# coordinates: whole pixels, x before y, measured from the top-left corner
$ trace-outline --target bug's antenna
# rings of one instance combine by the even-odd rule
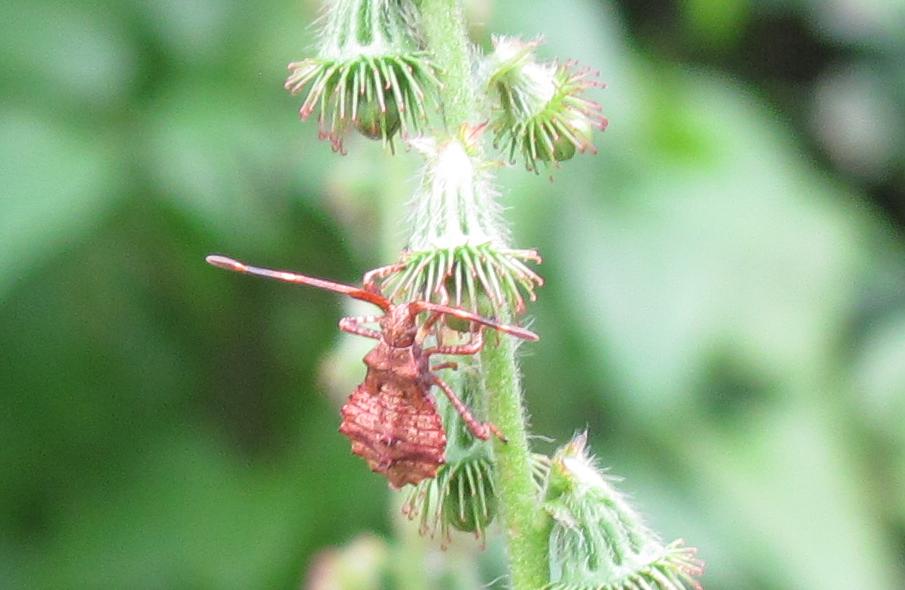
[[[365,301],[380,307],[384,312],[389,311],[392,306],[388,299],[379,294],[352,286],[346,285],[291,272],[275,270],[247,265],[234,259],[218,255],[208,255],[205,260],[210,264],[219,268],[236,272],[264,277],[284,282],[306,285],[347,295],[353,298]]]
[[[528,341],[538,341],[540,336],[529,330],[515,326],[501,324],[485,318],[481,316],[462,309],[423,301],[418,301],[410,304],[412,309],[416,312],[429,311],[453,316],[480,324]]]

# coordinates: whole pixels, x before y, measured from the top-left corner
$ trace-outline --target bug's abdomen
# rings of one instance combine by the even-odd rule
[[[446,439],[441,419],[432,399],[414,388],[414,384],[400,388],[398,384],[366,379],[365,384],[358,386],[341,409],[343,419],[339,430],[351,440],[353,453],[365,459],[373,471],[385,474],[391,485],[397,488],[407,484],[415,484],[424,479],[434,477],[445,460]]]

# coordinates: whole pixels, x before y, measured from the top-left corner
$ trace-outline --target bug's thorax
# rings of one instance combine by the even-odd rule
[[[388,387],[397,389],[400,394],[406,390],[423,389],[429,380],[427,358],[421,354],[421,349],[417,342],[408,347],[394,347],[382,341],[365,356],[364,362],[368,368],[367,379],[379,382],[379,388],[384,389]]]
[[[380,320],[381,331],[383,336],[382,341],[392,348],[407,348],[412,347],[415,343],[417,332],[417,327],[416,316],[407,304],[400,304],[392,307]]]

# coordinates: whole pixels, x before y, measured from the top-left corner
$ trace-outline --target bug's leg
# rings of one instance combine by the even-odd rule
[[[458,397],[448,384],[434,374],[432,377],[432,382],[442,389],[449,400],[465,422],[474,436],[482,440],[489,440],[491,433],[503,442],[507,444],[508,440],[503,434],[495,425],[489,422],[479,422],[473,415],[470,410]]]
[[[434,313],[423,323],[419,329],[418,333],[418,337],[419,341],[427,337],[437,322],[442,316],[442,314]]]
[[[444,362],[430,367],[430,371],[436,371],[444,369],[458,370],[458,363],[454,362]]]
[[[451,275],[451,271],[444,276],[444,282],[441,282],[438,289],[438,293],[440,297],[440,303],[443,305],[449,305],[449,297],[448,292],[444,283]]]
[[[375,293],[382,293],[378,282],[394,273],[404,269],[406,265],[402,263],[396,263],[394,264],[381,267],[368,271],[363,278],[363,289]]]
[[[467,344],[455,346],[437,346],[426,349],[422,353],[427,356],[436,354],[457,355],[473,355],[477,353],[482,349],[484,344],[482,331],[478,331],[472,335],[471,339]]]
[[[416,301],[408,304],[414,313],[418,313],[427,311],[436,312],[449,315],[494,329],[501,332],[529,341],[535,341],[539,340],[539,336],[533,332],[518,326],[501,324],[468,311],[464,309],[437,304],[426,301]]]
[[[423,339],[428,335],[430,331],[439,320],[443,314],[439,312],[435,312],[423,323],[419,331],[419,338]],[[442,304],[445,305],[448,303],[449,299],[448,293],[446,287],[441,282],[438,291]]]
[[[380,331],[364,327],[361,324],[374,323],[379,320],[379,316],[365,316],[363,317],[346,317],[341,319],[339,323],[339,329],[348,333],[375,339],[381,339],[382,335]]]

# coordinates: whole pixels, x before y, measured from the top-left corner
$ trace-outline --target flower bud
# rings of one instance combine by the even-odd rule
[[[422,46],[418,29],[417,10],[411,0],[337,0],[330,4],[323,26],[318,56],[289,64],[290,74],[284,86],[294,95],[307,89],[307,94],[299,112],[303,121],[317,111],[320,138],[329,139],[334,149],[342,153],[345,130],[352,124],[364,137],[381,140],[393,150],[393,138],[397,133],[418,130],[427,118],[425,103],[439,85],[434,66]]]
[[[421,481],[411,493],[402,510],[411,518],[419,520],[421,533],[432,537],[439,532],[442,546],[447,546],[451,540],[453,530],[473,533],[477,539],[483,543],[486,530],[495,517],[497,505],[491,447],[487,442],[475,438],[460,415],[452,405],[445,400],[438,400],[438,405],[447,433],[446,464],[441,467],[435,479]],[[462,359],[459,369],[444,378],[454,386],[465,404],[476,409],[483,394],[482,383],[479,373],[468,366],[468,359]]]
[[[387,141],[394,136],[401,126],[401,117],[395,101],[391,96],[387,98],[383,111],[375,101],[365,103],[359,110],[355,126],[360,133],[370,139]]]
[[[497,498],[493,484],[492,464],[485,460],[464,462],[450,475],[448,492],[443,503],[443,510],[451,527],[461,531],[475,533],[480,539],[495,516],[497,509]]]
[[[458,136],[446,141],[419,140],[411,143],[424,154],[427,161],[422,175],[421,184],[412,201],[413,234],[401,261],[404,268],[386,280],[383,291],[395,300],[431,300],[471,309],[483,315],[506,315],[511,311],[519,313],[525,310],[525,296],[533,301],[535,288],[543,284],[543,280],[527,266],[528,262],[540,263],[541,259],[535,250],[508,248],[508,236],[500,222],[497,194],[490,182],[488,170],[477,154],[477,145],[483,127],[463,128]]]
[[[493,467],[485,449],[476,448],[470,456],[450,460],[442,466],[436,478],[422,481],[410,493],[403,507],[403,513],[413,520],[418,520],[420,534],[432,537],[439,533],[442,546],[448,546],[452,538],[452,529],[472,533],[483,543],[487,528],[496,516],[497,501],[493,477]]]
[[[550,552],[552,583],[547,590],[674,590],[701,589],[696,579],[702,572],[702,563],[694,557],[695,551],[682,545],[680,540],[665,546],[658,536],[646,526],[613,484],[614,478],[602,474],[586,451],[587,435],[581,434],[559,450],[553,459],[549,473],[545,505],[554,522],[550,538]]]
[[[495,37],[494,50],[486,59],[482,70],[492,95],[496,98],[496,113],[492,124],[496,145],[508,152],[510,160],[515,161],[516,151],[521,154],[528,170],[538,171],[538,162],[555,163],[571,159],[576,152],[595,151],[592,141],[592,128],[606,129],[606,120],[600,113],[600,105],[583,97],[584,90],[603,86],[596,80],[596,74],[586,69],[577,69],[574,61],[563,64],[537,62],[534,52],[542,41],[525,42],[511,37]]]

